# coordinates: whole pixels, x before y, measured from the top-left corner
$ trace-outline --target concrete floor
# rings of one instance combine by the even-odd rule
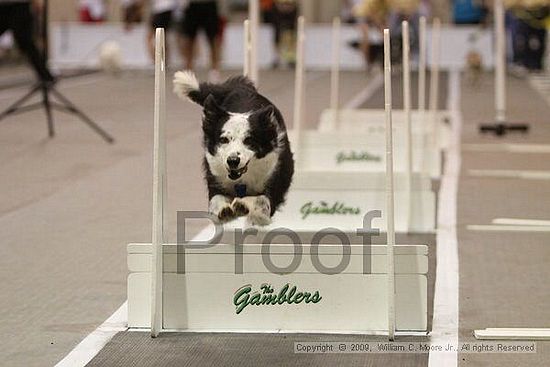
[[[56,114],[57,137],[52,140],[46,138],[46,124],[41,110],[0,121],[0,165],[4,174],[0,176],[0,276],[3,281],[0,285],[0,333],[7,335],[0,350],[0,366],[50,366],[60,360],[79,342],[115,311],[126,298],[126,243],[150,241],[152,109],[152,73],[127,73],[117,78],[101,74],[72,79],[60,84],[60,89],[116,137],[117,143],[111,146],[104,143],[74,117]],[[480,233],[466,230],[466,224],[486,224],[495,217],[550,218],[550,181],[533,181],[471,178],[466,174],[469,168],[549,169],[550,162],[546,156],[464,152],[459,192],[458,222],[460,274],[460,339],[471,342],[473,329],[498,326],[548,327],[550,323],[548,284],[550,259],[547,234]],[[191,353],[185,356],[189,365],[224,364],[223,353],[233,351],[237,357],[246,351],[259,357],[253,363],[270,365],[282,364],[270,353],[278,345],[285,347],[284,337],[265,337],[265,345],[261,347],[242,336],[221,336],[214,341],[208,335],[199,343],[174,334],[153,342],[143,333],[121,333],[91,362],[92,366],[113,366],[116,362],[152,365],[148,355],[162,353],[168,361],[185,341]],[[168,92],[169,188],[169,212],[206,207],[206,194],[201,177],[199,108],[178,100]],[[533,123],[533,132],[527,137],[516,136],[504,138],[506,142],[547,143],[550,139],[549,106],[524,80],[510,79],[510,116]],[[477,135],[477,122],[492,118],[492,79],[488,74],[476,89],[462,83],[463,143],[497,143],[503,140]],[[303,357],[293,355],[289,349],[286,365],[353,365],[426,366],[427,356],[361,356]],[[460,366],[540,366],[550,364],[549,343],[539,342],[537,355],[459,355]],[[293,87],[291,72],[268,72],[261,75],[261,90],[279,106],[291,126]],[[328,73],[312,72],[308,74],[306,98],[308,127],[315,126],[320,112],[328,105]],[[343,73],[342,102],[350,99],[366,86],[367,78],[363,73]],[[5,107],[26,89],[19,88],[0,91],[0,109]],[[132,361],[112,351],[136,351]],[[382,109],[378,92],[367,104]],[[175,228],[175,217],[170,215],[167,228]],[[248,365],[241,359],[232,359],[235,365]],[[313,340],[328,340],[324,337],[308,336]],[[393,87],[399,106],[398,86]],[[182,365],[175,358],[170,365]]]

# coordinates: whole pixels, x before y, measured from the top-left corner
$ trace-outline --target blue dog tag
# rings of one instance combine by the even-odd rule
[[[242,184],[238,184],[234,186],[234,189],[237,197],[241,198],[245,197],[247,193],[247,189],[246,185]]]

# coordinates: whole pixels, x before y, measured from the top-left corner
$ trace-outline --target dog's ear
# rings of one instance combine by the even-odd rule
[[[261,128],[266,129],[273,129],[277,130],[277,126],[278,126],[276,114],[274,106],[268,105],[253,113],[251,120]]]
[[[211,93],[205,100],[203,108],[203,122],[202,127],[204,132],[206,136],[212,137],[220,133],[221,126],[222,126],[224,121],[226,121],[229,115],[217,102]]]
[[[278,122],[275,108],[273,106],[269,105],[253,113],[249,118],[251,130],[251,135],[254,137],[252,146],[255,151],[258,158],[261,158],[270,152],[277,146],[278,130]]]
[[[228,116],[228,114],[217,102],[212,94],[211,94],[205,99],[203,108],[204,112],[204,117],[205,121],[211,122],[215,122],[223,118]]]

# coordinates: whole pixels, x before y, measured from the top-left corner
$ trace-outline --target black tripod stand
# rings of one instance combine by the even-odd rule
[[[60,93],[55,87],[54,82],[44,81],[41,80],[28,92],[16,101],[0,114],[0,121],[8,116],[33,110],[38,109],[43,107],[46,113],[48,128],[48,133],[51,138],[55,135],[52,111],[55,110],[73,114],[77,116],[108,143],[114,143],[114,138],[110,135],[78,108],[67,98]],[[43,3],[42,22],[43,54],[43,61],[47,66],[48,54],[48,0]],[[36,94],[40,94],[40,101],[27,105],[23,105]]]

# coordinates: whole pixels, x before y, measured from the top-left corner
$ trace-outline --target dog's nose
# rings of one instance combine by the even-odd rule
[[[227,163],[229,167],[229,168],[234,169],[238,168],[240,162],[240,158],[237,156],[231,156],[227,158]]]

